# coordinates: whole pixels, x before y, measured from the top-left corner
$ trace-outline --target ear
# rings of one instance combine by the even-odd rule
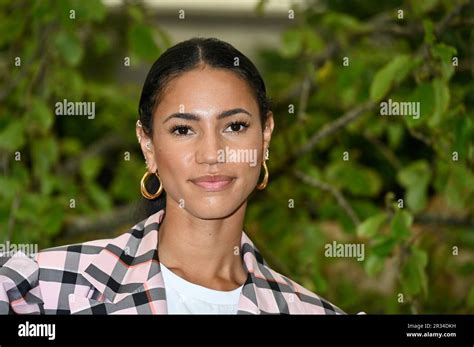
[[[267,114],[267,118],[265,124],[264,123],[263,136],[263,144],[264,156],[269,146],[273,130],[274,128],[274,123],[273,114],[270,110]]]
[[[150,173],[153,173],[157,171],[157,166],[154,154],[154,147],[153,142],[149,136],[145,133],[142,126],[138,125],[139,124],[137,121],[136,132],[137,138],[139,143],[146,162],[147,168]]]

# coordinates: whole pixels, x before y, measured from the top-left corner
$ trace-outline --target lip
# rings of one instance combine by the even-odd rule
[[[230,176],[222,175],[206,175],[202,176],[189,180],[193,183],[199,187],[211,192],[221,191],[226,189],[234,182],[235,178]]]

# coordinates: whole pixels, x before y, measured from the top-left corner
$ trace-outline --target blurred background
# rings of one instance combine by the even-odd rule
[[[146,169],[135,135],[139,96],[148,69],[163,51],[175,43],[195,36],[214,37],[230,42],[255,62],[264,77],[273,105],[276,123],[269,158],[270,181],[268,187],[251,195],[244,228],[272,267],[351,313],[474,313],[474,116],[474,2],[465,0],[311,1],[122,1],[116,0],[0,1],[0,243],[36,243],[42,248],[120,235],[137,222],[140,196],[139,182]],[[420,102],[420,117],[381,115],[381,100]],[[64,101],[95,102],[95,117],[55,115],[55,103]],[[334,242],[365,245],[364,261],[349,257],[326,257],[324,248]]]

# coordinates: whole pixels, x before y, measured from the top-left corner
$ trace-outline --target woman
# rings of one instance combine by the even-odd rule
[[[295,314],[343,313],[340,309],[269,267],[242,228],[249,194],[255,189],[265,189],[269,176],[266,162],[274,123],[263,80],[253,63],[244,55],[229,44],[215,39],[195,38],[178,44],[166,51],[151,67],[142,90],[136,134],[145,158],[147,170],[141,182],[141,194],[148,200],[147,217],[128,232],[114,239],[94,241],[43,250],[30,259],[19,254],[2,260],[0,271],[0,313],[86,314],[104,314],[121,313],[144,314],[179,313],[253,314],[270,313]],[[258,183],[261,166],[265,171],[262,181]]]

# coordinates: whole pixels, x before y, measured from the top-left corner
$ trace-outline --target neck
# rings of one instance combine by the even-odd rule
[[[240,249],[244,216],[245,216],[246,202],[234,213],[227,218],[210,220],[206,220],[195,217],[186,210],[182,208],[172,199],[168,198],[166,204],[166,213],[159,229],[158,253],[160,261],[178,275],[191,282],[216,290],[232,290],[244,283],[247,276],[243,267]]]

